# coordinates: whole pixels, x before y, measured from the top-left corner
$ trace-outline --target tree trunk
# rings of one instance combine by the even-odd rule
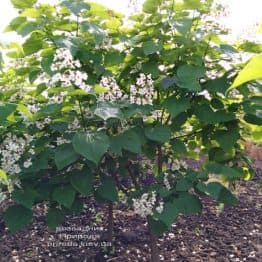
[[[108,205],[108,227],[107,231],[108,241],[113,247],[113,228],[114,224],[113,211],[113,204],[111,201]]]
[[[151,252],[150,250],[151,260],[149,261],[154,262],[159,262],[160,260],[159,256],[159,252],[157,244],[157,237],[152,230],[149,225],[149,224],[148,222],[148,227],[150,238],[150,246]]]

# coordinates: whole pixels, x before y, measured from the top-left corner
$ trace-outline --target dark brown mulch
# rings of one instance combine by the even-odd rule
[[[47,229],[44,219],[44,204],[35,208],[34,221],[33,225],[15,235],[10,235],[0,220],[0,262],[25,261],[95,261],[115,261],[119,262],[132,261],[149,261],[148,235],[144,221],[129,210],[123,208],[115,211],[115,254],[105,254],[106,246],[105,226],[105,206],[88,204],[81,216],[70,216],[65,223],[61,232],[52,232]],[[210,262],[245,261],[262,261],[262,233],[261,229],[262,213],[261,209],[262,197],[261,171],[262,167],[259,162],[256,175],[251,181],[237,185],[237,192],[239,199],[238,205],[231,207],[225,207],[224,212],[209,199],[204,199],[204,210],[201,216],[180,217],[169,232],[158,240],[161,261],[176,261],[180,262],[187,261],[193,262],[204,261]]]

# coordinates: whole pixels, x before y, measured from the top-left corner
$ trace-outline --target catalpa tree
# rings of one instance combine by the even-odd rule
[[[201,196],[210,196],[220,203],[235,204],[238,200],[223,183],[251,178],[252,172],[249,161],[242,153],[243,124],[261,125],[261,98],[255,94],[261,91],[261,84],[252,78],[231,86],[241,64],[239,59],[242,51],[260,52],[262,46],[252,43],[247,43],[234,47],[221,40],[219,36],[227,33],[213,18],[221,11],[221,7],[213,5],[213,1],[187,0],[180,1],[164,0],[145,0],[143,11],[130,17],[131,23],[126,23],[123,15],[95,3],[82,1],[63,1],[57,5],[38,4],[36,0],[11,0],[15,8],[19,9],[19,16],[12,20],[6,30],[16,32],[24,38],[23,44],[12,43],[3,49],[9,61],[1,70],[0,109],[0,135],[1,199],[8,198],[14,203],[3,214],[4,221],[13,234],[32,221],[32,206],[42,202],[47,204],[46,222],[52,230],[64,222],[65,213],[82,211],[84,198],[92,196],[97,201],[108,205],[109,221],[108,237],[112,242],[113,204],[123,200],[137,214],[147,220],[150,235],[152,261],[159,261],[156,243],[157,237],[169,229],[179,215],[188,215],[202,212]],[[203,159],[201,170],[190,167],[185,159]],[[209,182],[209,174],[217,175],[217,182]]]

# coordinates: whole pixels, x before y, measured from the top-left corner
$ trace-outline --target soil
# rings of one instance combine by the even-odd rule
[[[33,224],[15,235],[10,235],[0,219],[0,262],[45,261],[51,262],[68,261],[98,261],[113,261],[117,262],[134,261],[150,261],[149,239],[145,221],[123,206],[114,210],[114,248],[110,247],[110,243],[106,241],[106,206],[94,204],[91,199],[85,206],[85,210],[80,215],[68,216],[65,223],[56,232],[48,230],[45,224],[45,204],[35,206]],[[170,230],[158,240],[158,244],[161,261],[196,262],[205,261],[209,262],[246,261],[262,261],[262,232],[261,228],[262,214],[261,208],[262,198],[262,162],[258,162],[256,166],[257,172],[251,181],[238,184],[236,190],[239,201],[235,206],[227,206],[223,209],[207,198],[203,199],[204,210],[202,214],[188,217],[179,217]]]

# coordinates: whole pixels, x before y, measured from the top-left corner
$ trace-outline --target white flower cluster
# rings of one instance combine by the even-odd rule
[[[168,190],[172,189],[171,188],[171,186],[168,178],[169,174],[168,173],[164,173],[164,175],[163,182],[165,186],[167,189]]]
[[[79,120],[76,118],[74,118],[73,122],[68,125],[68,129],[71,131],[73,131],[79,129],[81,126]]]
[[[25,137],[27,138],[17,137],[17,136],[10,133],[8,133],[6,137],[0,146],[1,164],[1,169],[2,169],[8,174],[17,174],[21,172],[21,169],[19,164],[17,163],[21,158],[25,152],[29,144],[32,140],[32,137]],[[27,168],[31,165],[32,165],[31,159],[29,159],[24,162],[24,167]],[[34,153],[32,148],[31,150],[31,154]]]
[[[72,142],[62,137],[57,137],[57,138],[56,142],[57,146],[65,144]]]
[[[177,171],[181,169],[182,168],[187,169],[188,167],[187,163],[183,160],[178,160],[168,159],[168,164],[170,165],[170,169],[173,171]]]
[[[35,122],[36,126],[39,130],[43,130],[45,126],[45,125],[49,125],[51,122],[52,121],[50,117],[46,117],[46,118],[40,121],[40,120]]]
[[[90,92],[91,88],[92,87],[88,85],[84,82],[86,81],[88,77],[87,73],[78,70],[81,66],[81,64],[79,60],[75,60],[68,49],[63,48],[57,49],[54,58],[53,64],[51,65],[51,69],[53,72],[57,72],[52,77],[51,82],[51,86],[54,86],[58,81],[62,87],[75,86],[87,92]]]
[[[140,105],[144,105],[148,104],[152,105],[153,104],[154,92],[154,88],[153,81],[151,77],[151,74],[147,75],[140,73],[139,79],[138,77],[135,85],[131,85],[130,90],[130,102],[133,103]]]
[[[133,202],[134,212],[142,217],[146,218],[149,215],[153,215],[154,208],[158,213],[162,213],[163,211],[164,205],[163,201],[159,201],[159,203],[157,207],[155,207],[157,203],[157,196],[155,191],[150,192],[152,193],[145,193],[138,199],[132,199]]]
[[[100,85],[108,89],[109,90],[104,93],[100,94],[99,99],[99,100],[104,101],[108,101],[112,102],[122,100],[127,98],[127,96],[123,94],[115,79],[112,77],[102,77],[101,82],[100,80]]]

